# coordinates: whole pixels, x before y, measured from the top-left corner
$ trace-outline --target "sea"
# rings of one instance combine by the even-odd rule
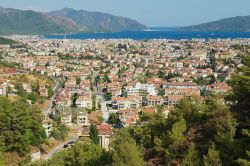
[[[48,35],[44,36],[45,38],[52,39],[125,39],[142,40],[163,39],[178,40],[185,39],[189,40],[194,39],[229,39],[246,38],[250,38],[250,32],[212,32],[190,31],[185,31],[165,30],[148,30],[144,31],[129,31],[110,33],[88,33],[60,35]]]

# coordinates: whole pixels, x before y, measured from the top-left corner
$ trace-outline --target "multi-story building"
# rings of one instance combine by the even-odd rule
[[[147,106],[152,106],[163,105],[164,103],[164,99],[160,96],[148,96],[147,99]]]
[[[57,110],[60,116],[61,122],[63,124],[67,125],[71,125],[72,123],[72,111],[70,107],[59,107]]]
[[[126,87],[127,92],[128,96],[132,96],[137,95],[144,97],[146,97],[148,95],[155,96],[157,95],[157,91],[155,87],[153,87],[155,86],[151,84],[147,84],[135,83],[137,84],[133,87]]]
[[[124,97],[113,97],[112,100],[112,108],[118,110],[133,109],[137,109],[141,107],[142,105],[142,97],[140,96],[130,96],[126,98]]]
[[[75,100],[77,101],[75,102],[77,107],[79,108],[83,108],[92,109],[93,104],[92,102],[92,98],[90,93],[86,93],[86,94],[78,96],[79,97]]]
[[[76,114],[76,124],[82,126],[86,126],[90,125],[88,119],[88,115],[87,111],[83,109],[80,109],[76,108],[78,109],[73,109],[73,112],[77,113]]]

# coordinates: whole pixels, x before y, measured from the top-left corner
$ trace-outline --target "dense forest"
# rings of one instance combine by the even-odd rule
[[[103,150],[91,140],[79,140],[77,144],[71,148],[56,154],[50,161],[35,163],[34,165],[44,166],[57,164],[70,166],[79,165],[108,165],[119,166],[166,165],[201,166],[199,165],[210,166],[230,165],[250,166],[250,113],[249,109],[250,103],[250,57],[246,56],[243,61],[244,66],[238,69],[238,71],[229,82],[232,87],[232,92],[224,96],[217,94],[213,94],[209,97],[204,99],[196,98],[191,98],[183,99],[169,114],[165,119],[161,112],[151,115],[143,115],[137,125],[136,125],[116,131],[114,138],[109,151]]]

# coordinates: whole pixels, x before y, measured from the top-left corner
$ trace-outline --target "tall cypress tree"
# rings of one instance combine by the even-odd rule
[[[95,144],[99,144],[99,135],[98,137],[99,133],[97,129],[96,125],[92,124],[91,123],[90,129],[90,133],[89,131],[90,138]]]

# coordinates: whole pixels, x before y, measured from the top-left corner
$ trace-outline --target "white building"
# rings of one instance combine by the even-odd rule
[[[43,122],[43,127],[45,130],[45,131],[47,138],[48,138],[53,130],[53,125],[51,121],[47,120],[46,120],[44,121]]]
[[[79,108],[83,108],[92,109],[92,98],[90,93],[88,93],[84,95],[78,97],[76,101],[76,106]]]
[[[144,97],[148,95],[152,96],[156,96],[157,95],[157,91],[154,85],[150,84],[146,84],[136,83],[137,84],[133,87],[128,87],[126,88],[128,96],[132,96],[137,95]]]

